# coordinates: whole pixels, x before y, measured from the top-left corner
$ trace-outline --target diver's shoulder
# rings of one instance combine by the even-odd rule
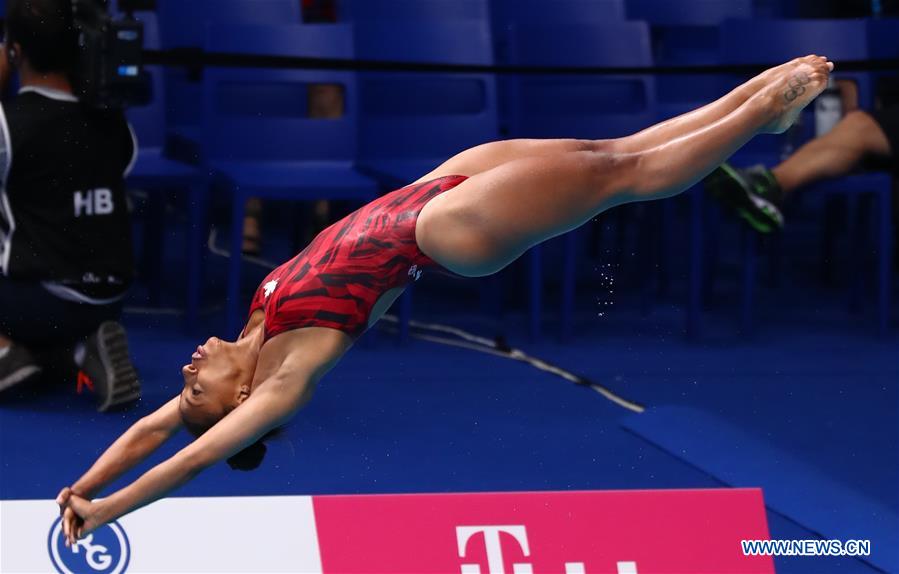
[[[347,334],[336,329],[321,327],[304,327],[283,332],[266,341],[261,350],[257,370],[267,371],[269,375],[280,373],[318,379],[331,369],[352,346],[353,339]]]

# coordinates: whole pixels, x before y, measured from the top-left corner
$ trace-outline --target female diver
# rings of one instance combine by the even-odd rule
[[[227,459],[233,468],[248,469],[258,467],[265,450],[259,439],[289,420],[310,398],[315,385],[422,270],[438,267],[463,276],[484,276],[502,269],[533,245],[582,225],[603,211],[620,204],[668,197],[688,189],[758,133],[782,133],[825,87],[833,65],[825,57],[807,56],[765,71],[713,103],[630,136],[612,140],[514,140],[489,143],[464,151],[412,184],[379,198],[321,232],[304,251],[269,274],[255,294],[246,325],[236,343],[211,338],[194,351],[190,364],[183,367],[184,389],[159,409],[139,420],[111,445],[79,480],[58,495],[67,545],[104,524],[160,498],[215,463]],[[103,487],[148,456],[182,426],[196,436],[196,440],[125,487],[101,500],[90,501]]]

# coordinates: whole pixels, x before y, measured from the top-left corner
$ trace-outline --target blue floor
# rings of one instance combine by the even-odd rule
[[[270,443],[267,459],[256,473],[239,473],[218,464],[176,493],[184,496],[586,489],[700,488],[722,486],[721,479],[625,429],[621,421],[634,415],[594,393],[523,364],[475,352],[416,340],[400,347],[388,333],[370,333],[321,384],[312,403],[287,427],[286,435]],[[625,397],[651,407],[682,406],[697,409],[720,418],[894,514],[899,512],[899,334],[895,320],[890,338],[877,340],[868,317],[848,314],[834,289],[761,289],[757,333],[750,341],[737,336],[735,304],[726,294],[712,298],[707,315],[707,330],[701,342],[687,342],[683,334],[683,309],[673,300],[656,302],[646,314],[638,302],[619,297],[613,310],[599,309],[592,293],[581,298],[574,340],[562,344],[555,336],[555,317],[547,315],[547,336],[538,343],[527,342],[524,316],[512,310],[499,324],[480,317],[466,284],[459,284],[461,302],[444,304],[446,285],[430,292],[426,282],[416,300],[418,317],[455,324],[489,336],[501,329],[513,345],[608,386]],[[0,408],[0,499],[48,498],[76,478],[105,447],[132,422],[180,391],[180,369],[198,342],[219,331],[220,313],[207,313],[202,337],[184,335],[175,316],[130,313],[126,318],[134,357],[144,382],[144,399],[135,410],[111,415],[96,414],[90,401],[65,389],[54,389]],[[793,558],[777,560],[778,573],[883,572],[859,559]],[[768,516],[773,538],[816,538],[819,534],[773,507]],[[154,458],[158,460],[187,443],[184,435]]]

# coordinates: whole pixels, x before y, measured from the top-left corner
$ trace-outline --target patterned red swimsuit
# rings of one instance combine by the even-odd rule
[[[448,176],[432,181],[410,185],[380,197],[322,231],[302,252],[270,273],[256,291],[250,307],[250,315],[258,309],[264,309],[265,340],[287,331],[312,326],[333,328],[344,332],[355,339],[366,330],[370,314],[379,297],[392,288],[401,287],[419,278],[423,270],[439,266],[419,250],[415,237],[415,228],[419,213],[430,199],[454,187],[466,179],[462,176]]]

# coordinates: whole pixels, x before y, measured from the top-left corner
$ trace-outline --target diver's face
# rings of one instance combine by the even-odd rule
[[[239,404],[241,395],[240,390],[246,376],[245,369],[246,358],[243,351],[237,344],[228,342],[212,337],[196,349],[191,358],[191,362],[182,368],[184,387],[180,399],[180,407],[183,420],[190,426],[196,428],[209,428]]]

